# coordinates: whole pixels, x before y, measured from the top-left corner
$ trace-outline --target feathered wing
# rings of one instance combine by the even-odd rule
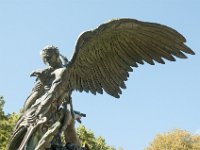
[[[138,67],[138,64],[143,64],[146,62],[153,65],[155,61],[164,64],[163,58],[171,61],[175,61],[174,56],[181,58],[187,58],[183,53],[194,54],[192,50],[184,44],[186,41],[184,37],[179,33],[173,29],[169,27],[160,24],[144,22],[139,21],[132,19],[120,19],[116,20],[113,20],[107,23],[101,25],[97,28],[93,30],[84,32],[78,39],[74,55],[70,63],[68,73],[67,73],[69,81],[71,88],[76,90],[90,92],[94,94],[99,93],[103,93],[103,90],[114,97],[119,98],[121,93],[121,89],[126,88],[124,81],[126,81],[133,67]]]

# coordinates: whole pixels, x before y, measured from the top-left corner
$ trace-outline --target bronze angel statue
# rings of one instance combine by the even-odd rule
[[[185,53],[194,55],[194,53],[189,47],[185,45],[186,39],[179,33],[175,30],[167,26],[155,23],[144,22],[133,19],[116,19],[103,24],[93,30],[87,31],[81,34],[77,41],[74,54],[70,61],[59,53],[59,51],[57,47],[50,45],[44,48],[41,52],[41,56],[47,68],[35,71],[31,75],[37,77],[37,81],[30,95],[25,102],[22,116],[19,119],[15,127],[7,148],[10,150],[41,150],[52,149],[53,146],[63,146],[60,136],[63,132],[65,136],[65,143],[70,143],[76,145],[77,150],[80,149],[80,141],[77,136],[74,126],[75,119],[79,121],[83,114],[73,110],[71,94],[74,90],[89,92],[93,94],[106,92],[108,94],[119,99],[122,93],[122,89],[126,89],[125,81],[129,78],[129,73],[136,67],[146,62],[152,65],[156,62],[164,64],[166,60],[175,61],[175,57],[182,58],[187,58]]]

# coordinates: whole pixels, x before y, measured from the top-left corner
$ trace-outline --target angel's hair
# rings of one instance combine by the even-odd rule
[[[49,56],[56,55],[56,56],[62,64],[62,65],[66,67],[67,66],[69,61],[68,60],[65,56],[61,55],[58,48],[52,45],[48,45],[46,46],[41,50],[40,55],[42,59],[44,62],[45,63],[46,63],[44,58],[47,56]]]
[[[54,55],[56,55],[58,58],[60,54],[58,48],[52,45],[48,45],[46,46],[41,50],[40,55],[43,60],[45,56]]]

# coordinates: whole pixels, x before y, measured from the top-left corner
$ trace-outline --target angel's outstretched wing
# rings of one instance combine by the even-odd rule
[[[132,67],[138,67],[138,64],[144,64],[144,61],[148,63],[153,65],[155,61],[164,64],[163,58],[171,61],[175,61],[174,56],[181,58],[187,58],[183,53],[194,54],[192,50],[183,43],[187,40],[179,33],[173,29],[169,27],[160,24],[144,22],[139,21],[132,19],[120,19],[118,20],[113,20],[107,23],[100,25],[98,28],[91,31],[84,32],[78,39],[74,55],[70,63],[68,73],[68,78],[72,89],[89,92],[90,91],[94,94],[99,93],[103,93],[103,90],[114,97],[119,98],[119,94],[121,94],[121,89],[126,88],[124,81],[126,81],[129,75],[128,72],[132,71]]]

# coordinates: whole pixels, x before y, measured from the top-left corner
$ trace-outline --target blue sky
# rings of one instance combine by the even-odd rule
[[[121,1],[107,0],[62,0],[58,1],[50,0],[0,0],[0,66],[1,70],[0,79],[0,95],[4,96],[6,101],[5,108],[6,113],[16,112],[22,107],[25,100],[34,84],[34,78],[29,77],[30,72],[39,68],[45,68],[39,56],[39,51],[48,44],[52,44],[58,47],[61,53],[69,58],[73,55],[74,46],[79,34],[84,31],[95,28],[100,24],[114,18],[133,18],[144,21],[156,22],[167,25],[174,28],[185,36],[187,40],[187,44],[196,52],[196,56],[190,56],[185,60],[178,59],[177,62],[168,62],[164,65],[157,64],[153,66],[146,64],[134,70],[126,84],[127,88],[123,93],[119,100],[105,94],[94,96],[91,94],[79,93],[77,92],[73,93],[74,108],[87,114],[87,117],[83,119],[83,124],[88,128],[94,131],[96,135],[100,135],[106,138],[107,143],[116,147],[122,147],[126,150],[137,150],[144,149],[155,136],[157,133],[164,132],[177,128],[180,128],[195,133],[199,131],[200,127],[199,113],[200,101],[200,73],[199,40],[200,30],[199,26],[200,22],[200,2],[196,0],[185,1],[181,0],[125,0]]]

